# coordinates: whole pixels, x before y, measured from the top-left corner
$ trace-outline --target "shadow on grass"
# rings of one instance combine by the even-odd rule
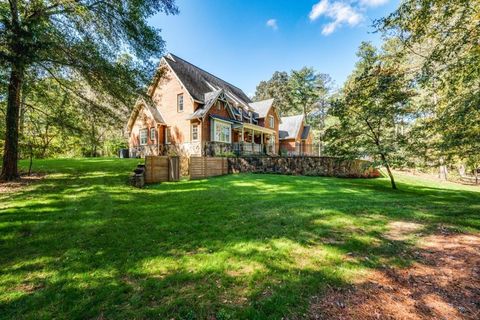
[[[424,232],[429,232],[437,224],[449,224],[461,229],[479,229],[478,211],[480,203],[478,193],[400,184],[401,191],[390,190],[386,180],[364,180],[266,175],[242,175],[151,186],[144,190],[132,189],[124,183],[133,162],[98,161],[86,162],[56,161],[55,172],[61,173],[47,178],[41,183],[14,195],[0,209],[0,271],[0,318],[93,318],[103,316],[107,318],[208,318],[244,318],[275,319],[304,312],[311,297],[329,286],[339,286],[349,282],[366,270],[384,265],[405,265],[411,261],[410,251],[415,244],[411,241],[392,241],[383,236],[389,222],[396,220],[413,220],[425,225]],[[52,170],[46,161],[45,170]]]

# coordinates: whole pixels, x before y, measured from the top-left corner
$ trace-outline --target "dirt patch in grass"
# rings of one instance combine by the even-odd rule
[[[0,180],[0,194],[3,193],[8,193],[15,192],[29,185],[37,182],[45,177],[45,174],[34,173],[30,175],[23,175],[18,179],[14,181],[8,182],[1,182]]]
[[[389,223],[387,233],[386,231],[385,237],[390,240],[400,241],[404,241],[408,239],[411,235],[421,230],[424,225],[412,222],[402,221],[396,221]]]
[[[414,264],[407,268],[398,269],[388,268],[372,272],[365,282],[345,288],[331,288],[321,297],[312,302],[309,312],[309,319],[480,319],[480,235],[452,234],[433,235],[424,238],[419,249],[415,253],[418,259]]]

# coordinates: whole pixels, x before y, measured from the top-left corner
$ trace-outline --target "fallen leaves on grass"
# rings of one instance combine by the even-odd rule
[[[360,284],[346,288],[331,288],[321,297],[312,302],[309,312],[309,318],[314,319],[407,319],[411,320],[424,319],[480,319],[480,235],[452,234],[433,235],[424,238],[419,249],[416,254],[419,259],[411,267],[400,269],[387,268],[373,272],[366,281]]]
[[[3,193],[8,193],[15,192],[33,183],[37,182],[42,179],[43,179],[44,175],[42,174],[33,174],[29,175],[24,175],[22,176],[17,180],[9,182],[0,182],[0,194]]]

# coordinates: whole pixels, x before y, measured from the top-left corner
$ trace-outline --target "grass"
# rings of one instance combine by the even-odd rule
[[[0,318],[5,319],[169,318],[182,319],[277,319],[302,315],[307,310],[310,299],[321,294],[327,286],[341,286],[382,265],[401,266],[411,262],[410,251],[415,244],[415,237],[404,241],[388,240],[384,233],[392,221],[412,221],[422,224],[424,233],[432,232],[440,225],[468,232],[478,232],[480,228],[480,188],[441,183],[399,175],[399,191],[390,190],[388,179],[365,180],[271,175],[233,175],[202,180],[154,185],[142,190],[126,185],[127,176],[138,160],[116,159],[35,160],[34,170],[49,173],[45,179],[14,193],[0,194]]]

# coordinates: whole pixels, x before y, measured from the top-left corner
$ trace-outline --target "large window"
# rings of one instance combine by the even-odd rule
[[[214,133],[213,138],[214,136],[214,141],[218,142],[231,143],[231,126],[229,123],[217,121],[214,121]]]
[[[155,142],[156,140],[156,130],[153,126],[151,129],[150,127],[150,138],[151,142]]]
[[[192,141],[197,141],[198,139],[198,124],[193,124],[192,127]]]
[[[140,135],[140,145],[146,145],[147,143],[147,134],[148,130],[146,129],[141,129],[139,133]]]
[[[177,111],[179,112],[183,112],[184,108],[184,105],[183,94],[178,94],[177,97]]]
[[[274,128],[275,123],[274,118],[274,116],[270,115],[269,118],[269,124],[270,128]]]

